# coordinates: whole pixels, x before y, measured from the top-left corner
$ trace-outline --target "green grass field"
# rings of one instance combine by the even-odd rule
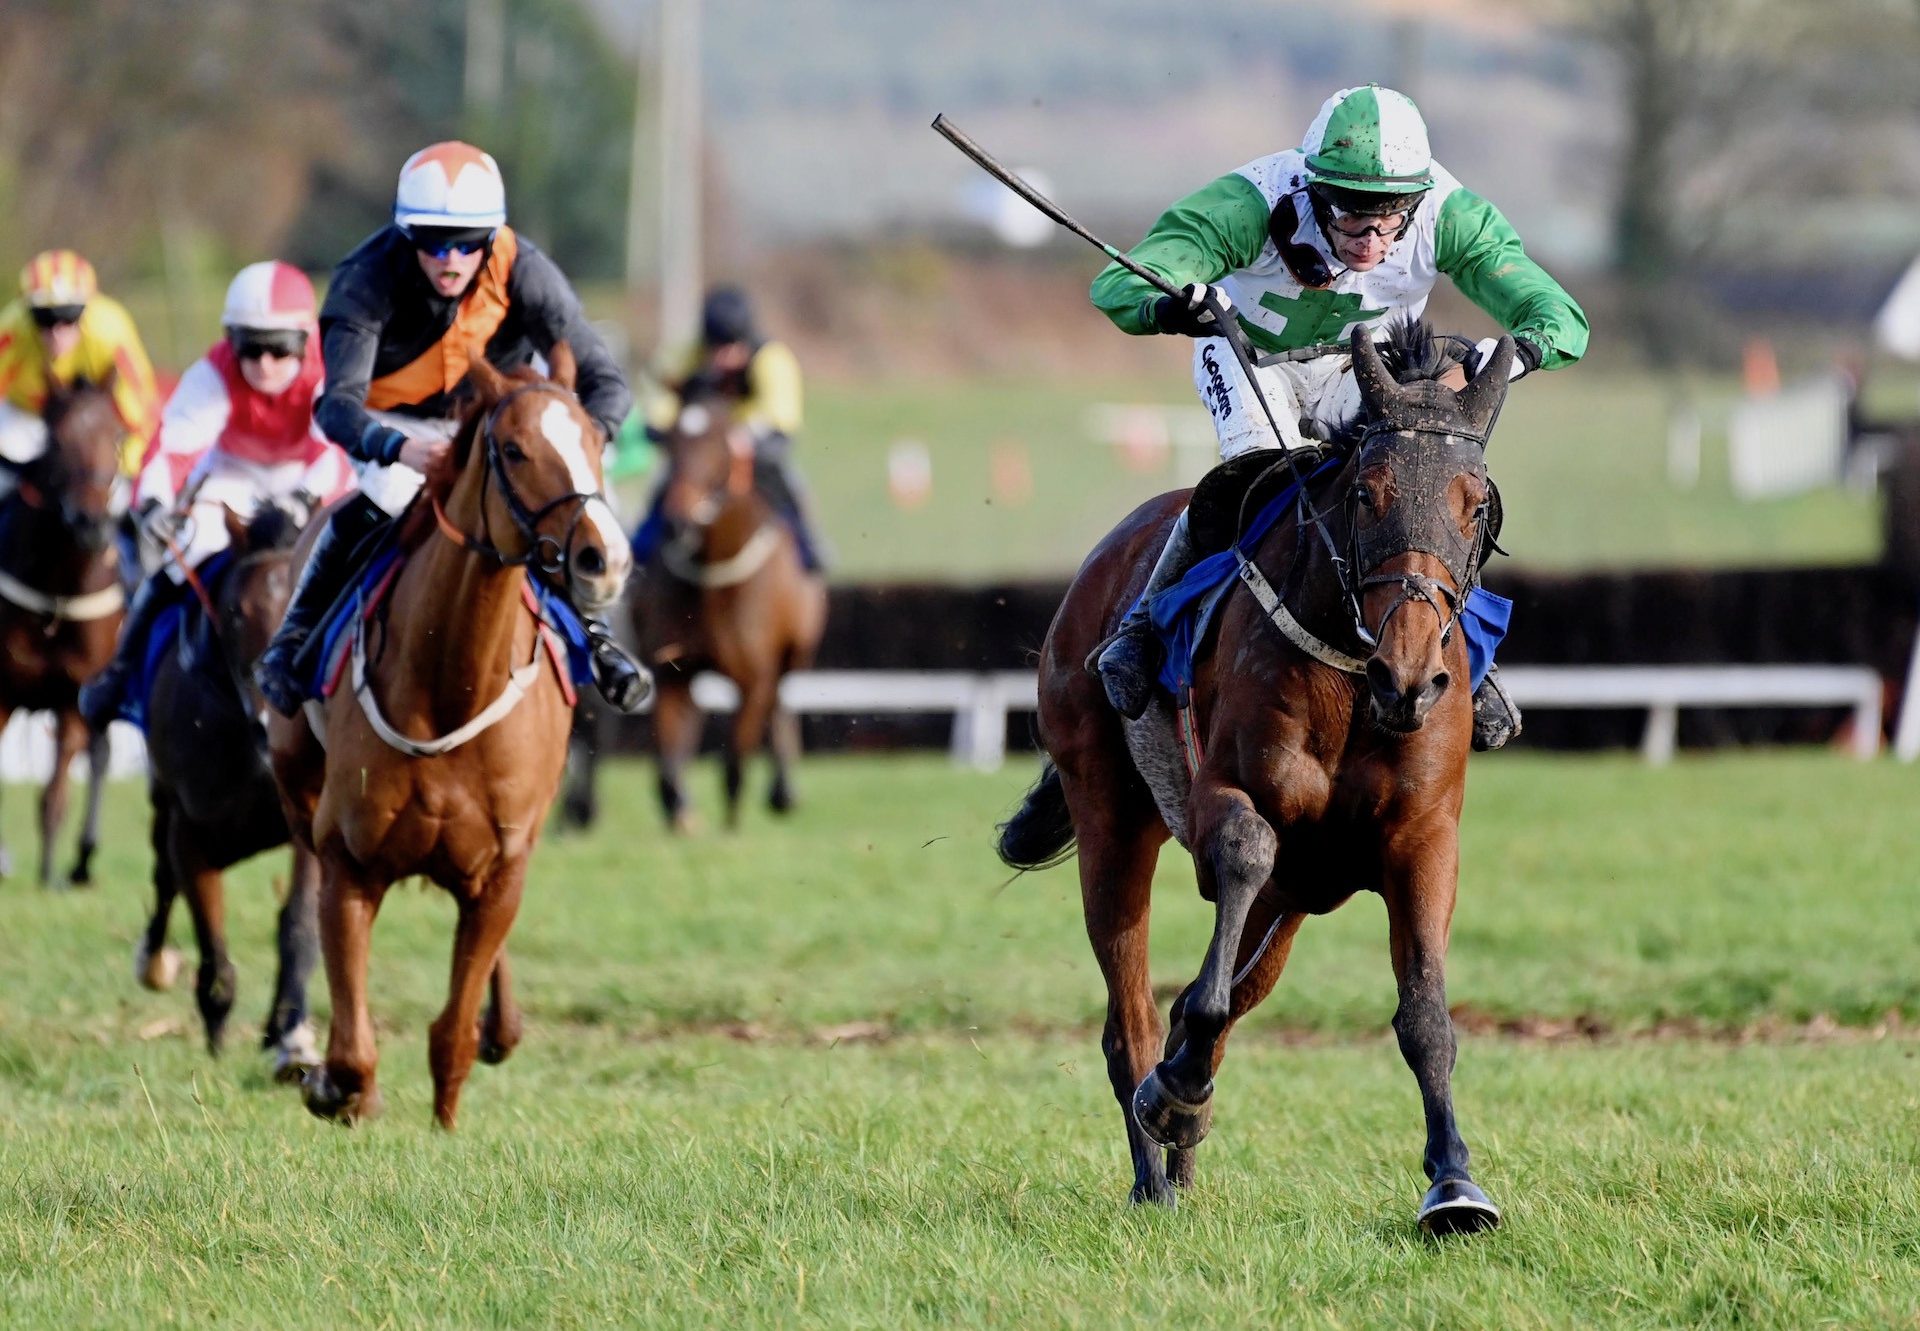
[[[475,1071],[457,1136],[431,1129],[423,1032],[444,994],[451,907],[439,892],[396,889],[376,930],[373,979],[388,1115],[350,1133],[310,1119],[249,1048],[270,984],[273,855],[236,874],[229,897],[242,992],[227,1056],[204,1054],[188,993],[138,990],[127,962],[146,899],[138,787],[115,787],[97,891],[51,896],[12,881],[0,897],[0,1318],[7,1325],[609,1325],[1911,1326],[1920,1312],[1920,1063],[1912,771],[1815,754],[1761,754],[1642,767],[1630,761],[1503,756],[1474,766],[1450,975],[1453,1001],[1473,1014],[1455,1085],[1478,1176],[1509,1215],[1505,1229],[1477,1241],[1431,1245],[1413,1231],[1421,1135],[1417,1093],[1385,1027],[1393,1002],[1381,909],[1370,897],[1306,928],[1276,995],[1243,1028],[1225,1066],[1198,1188],[1173,1215],[1129,1210],[1125,1151],[1095,1042],[1102,992],[1082,936],[1072,868],[1005,882],[986,840],[1031,770],[975,776],[928,758],[814,760],[804,770],[803,813],[783,825],[756,811],[741,834],[670,843],[656,830],[646,769],[614,767],[601,832],[544,846],[513,943],[529,1035],[510,1063]],[[1210,921],[1177,849],[1163,859],[1154,953],[1156,983],[1176,986],[1197,966]],[[18,852],[28,846],[29,792],[10,787],[3,820]],[[1500,1024],[1605,1032],[1563,1041],[1493,1034]]]

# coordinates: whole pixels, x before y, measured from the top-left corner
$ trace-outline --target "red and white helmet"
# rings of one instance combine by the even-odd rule
[[[224,327],[260,330],[308,331],[316,324],[316,296],[311,282],[300,269],[280,261],[265,261],[248,265],[238,273],[228,287],[221,321]]]
[[[506,202],[503,178],[494,157],[462,141],[444,141],[419,150],[407,160],[399,176],[393,220],[402,226],[472,229],[501,226],[506,220]]]

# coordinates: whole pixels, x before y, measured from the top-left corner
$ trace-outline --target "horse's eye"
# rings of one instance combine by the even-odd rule
[[[522,448],[516,443],[509,441],[502,445],[502,456],[510,463],[517,464],[526,461],[526,455]]]

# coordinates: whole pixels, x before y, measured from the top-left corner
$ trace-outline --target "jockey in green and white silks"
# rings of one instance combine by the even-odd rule
[[[1224,302],[1258,354],[1344,342],[1355,325],[1418,317],[1441,274],[1517,339],[1512,375],[1569,365],[1583,355],[1589,335],[1585,316],[1572,297],[1530,257],[1504,215],[1432,160],[1425,123],[1409,97],[1371,84],[1337,91],[1322,107],[1300,146],[1253,161],[1177,202],[1161,216],[1129,256],[1184,291],[1170,297],[1115,263],[1092,283],[1091,300],[1126,333],[1194,336],[1194,382],[1213,419],[1224,459],[1258,448],[1299,447],[1310,437],[1327,437],[1359,410],[1359,395],[1346,354],[1258,367],[1255,374],[1281,430],[1276,436],[1214,324],[1213,306]],[[1194,558],[1183,516],[1171,533],[1142,600],[1097,661],[1110,699],[1124,715],[1139,716],[1151,698],[1157,650],[1144,609],[1152,594],[1178,580]],[[1497,747],[1517,728],[1517,712],[1503,733],[1481,733],[1476,740]],[[1474,370],[1491,354],[1495,340],[1486,338],[1474,351]]]

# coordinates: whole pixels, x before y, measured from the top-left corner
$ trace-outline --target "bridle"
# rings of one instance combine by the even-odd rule
[[[518,398],[534,392],[550,392],[578,402],[572,393],[554,383],[523,384],[507,393],[488,410],[478,430],[483,456],[480,509],[483,534],[477,537],[463,531],[447,516],[438,496],[430,496],[438,529],[453,543],[501,567],[524,566],[549,579],[559,579],[564,587],[573,540],[596,494],[576,491],[563,494],[534,509],[517,492],[508,474],[497,435],[497,423],[503,411]],[[493,542],[487,497],[490,486],[497,486],[517,532],[528,541],[526,550],[511,556]],[[570,504],[576,508],[561,539],[538,530],[551,514]]]
[[[1447,442],[1436,447],[1436,453],[1458,453],[1465,444],[1483,459],[1487,435],[1433,425],[1405,425],[1387,418],[1367,426],[1355,448],[1356,469],[1345,499],[1347,526],[1346,557],[1335,566],[1358,638],[1369,648],[1376,648],[1392,617],[1408,604],[1429,604],[1441,624],[1440,644],[1447,647],[1457,625],[1462,603],[1479,582],[1485,550],[1495,548],[1493,524],[1498,504],[1489,479],[1487,494],[1476,509],[1472,534],[1464,537],[1445,512],[1409,514],[1401,504],[1389,510],[1363,542],[1357,512],[1364,489],[1359,476],[1359,462],[1372,440],[1386,436],[1436,436]],[[1364,574],[1354,581],[1353,570],[1374,569],[1400,555],[1414,552],[1430,554],[1442,561],[1452,585],[1429,575],[1409,572]],[[1396,585],[1400,591],[1373,628],[1367,626],[1360,602],[1369,589]]]

